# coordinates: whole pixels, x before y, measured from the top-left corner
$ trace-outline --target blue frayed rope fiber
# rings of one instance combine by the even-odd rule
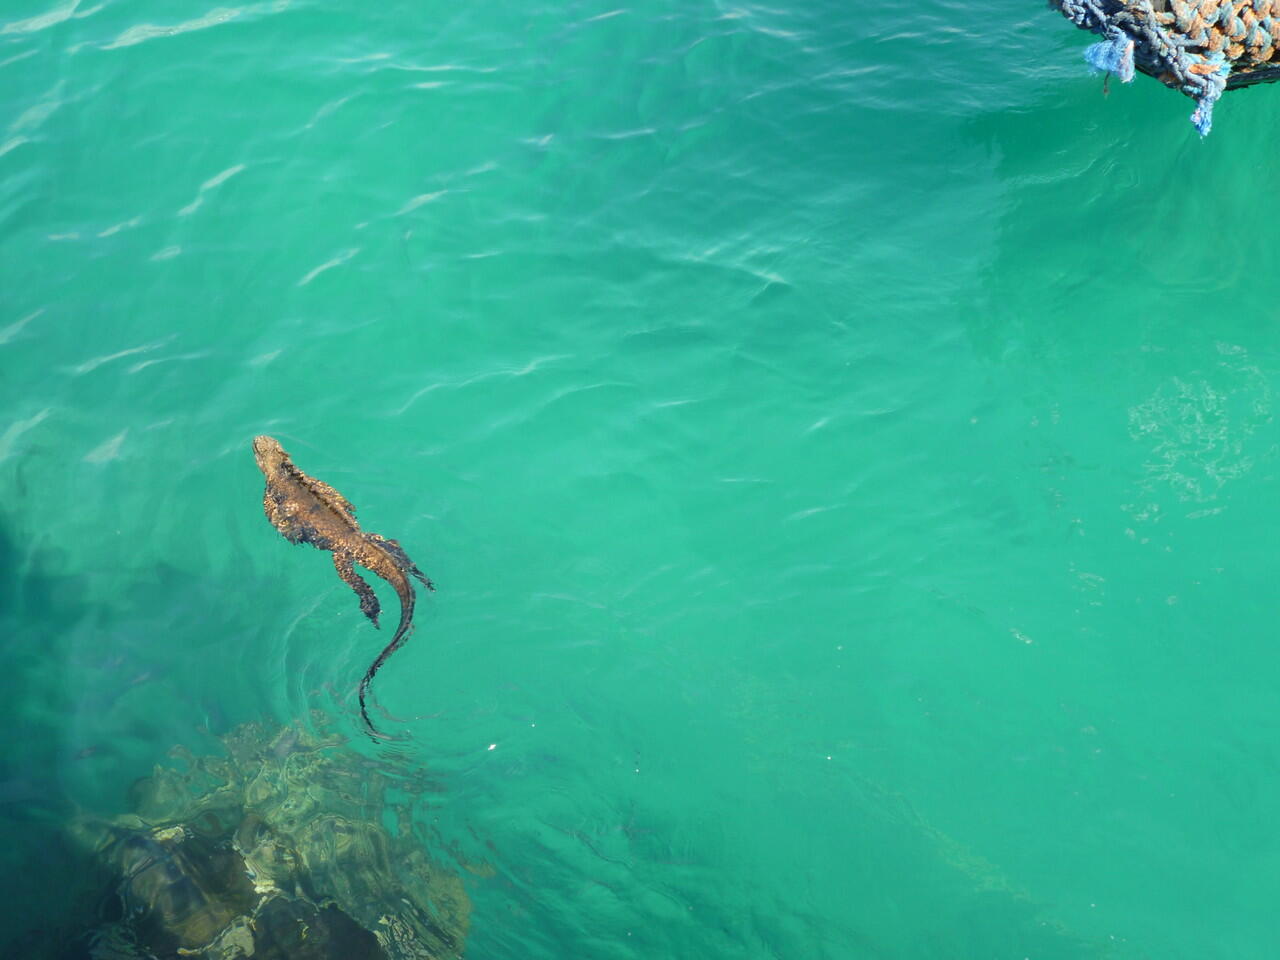
[[[1084,55],[1086,60],[1097,71],[1116,75],[1123,82],[1131,82],[1134,76],[1133,41],[1122,35],[1115,38],[1094,44],[1087,48]]]

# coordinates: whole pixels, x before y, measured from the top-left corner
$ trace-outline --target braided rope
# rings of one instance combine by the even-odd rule
[[[1190,119],[1202,137],[1211,129],[1214,104],[1226,89],[1229,76],[1280,60],[1280,0],[1155,0],[1071,0],[1049,0],[1072,22],[1105,38],[1085,51],[1086,60],[1097,70],[1114,74],[1127,83],[1133,77],[1135,57],[1143,69],[1196,100],[1197,106]]]

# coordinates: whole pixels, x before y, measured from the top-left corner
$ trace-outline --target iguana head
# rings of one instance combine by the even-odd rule
[[[287,454],[277,440],[269,436],[259,435],[253,439],[253,448],[257,464],[264,474],[268,474],[290,459]]]

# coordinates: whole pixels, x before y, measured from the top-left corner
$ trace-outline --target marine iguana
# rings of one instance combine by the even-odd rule
[[[300,471],[276,439],[261,434],[252,440],[255,458],[267,481],[263,501],[267,518],[291,544],[308,543],[319,549],[332,551],[336,572],[358,595],[362,612],[378,627],[380,604],[370,585],[353,569],[356,563],[388,582],[398,594],[402,614],[395,634],[370,667],[359,685],[359,700],[362,717],[372,737],[379,736],[366,711],[366,691],[375,673],[411,633],[416,594],[409,576],[417,577],[430,591],[435,586],[414,564],[397,541],[360,530],[353,505],[333,487]]]

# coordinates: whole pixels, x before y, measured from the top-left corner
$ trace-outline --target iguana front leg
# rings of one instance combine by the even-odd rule
[[[374,592],[367,582],[354,570],[353,561],[351,556],[340,551],[335,551],[333,557],[336,570],[340,578],[350,586],[359,596],[361,610],[373,623],[377,628],[380,611],[380,604]]]

